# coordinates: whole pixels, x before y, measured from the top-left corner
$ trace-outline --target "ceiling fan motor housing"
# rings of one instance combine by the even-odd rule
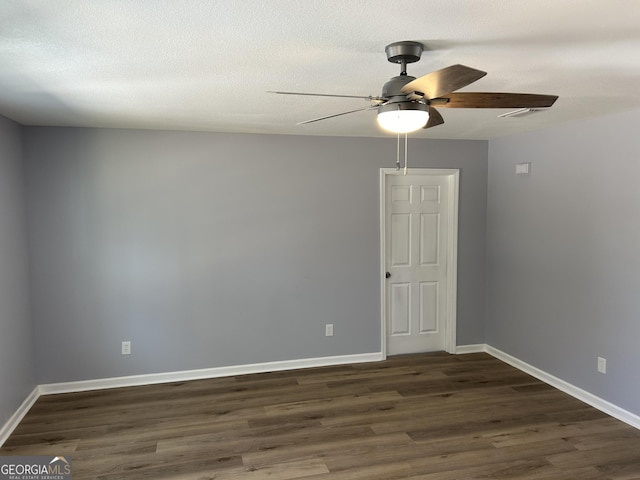
[[[402,88],[407,84],[416,79],[415,77],[407,75],[400,75],[392,78],[384,84],[381,96],[390,100],[393,101],[393,97],[399,97],[401,96],[403,100],[407,100],[407,95],[402,92]]]

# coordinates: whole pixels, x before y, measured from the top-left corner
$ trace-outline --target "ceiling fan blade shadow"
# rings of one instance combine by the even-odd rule
[[[423,128],[425,129],[440,125],[444,123],[444,120],[440,113],[434,108],[433,107],[429,107],[429,118],[426,124]]]
[[[321,117],[301,122],[300,122],[295,125],[302,125],[311,123],[340,116],[349,114],[362,111],[377,109],[378,107],[377,105],[373,105],[368,107],[352,110],[331,115]]]
[[[544,108],[551,107],[559,96],[552,95],[526,94],[516,93],[480,92],[459,92],[450,94],[445,96],[447,101],[441,104],[438,99],[434,99],[439,107],[450,108]]]
[[[415,92],[421,92],[428,99],[442,97],[449,93],[464,87],[478,80],[487,74],[485,72],[462,65],[456,64],[430,73],[416,79],[406,84],[402,89],[403,93],[408,94]]]

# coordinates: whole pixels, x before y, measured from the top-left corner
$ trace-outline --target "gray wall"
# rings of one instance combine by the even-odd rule
[[[636,414],[640,414],[640,383],[637,376],[640,363],[640,167],[640,110],[623,114],[555,127],[551,129],[489,141],[487,343]],[[515,163],[532,162],[530,176],[514,176]],[[608,374],[597,373],[597,355],[608,359]]]
[[[118,130],[29,127],[25,129],[32,283],[38,381],[44,383],[380,351],[379,244],[379,168],[394,166],[396,139],[303,137]],[[458,344],[484,342],[487,141],[432,141],[409,139],[410,161],[412,165],[462,169],[459,238]],[[132,340],[132,356],[120,356],[120,341]],[[324,323],[335,323],[335,337],[324,337]]]
[[[21,156],[21,126],[0,115],[0,429],[36,386],[35,376],[32,328],[29,307],[29,293],[26,227],[26,215],[24,199],[24,179]]]

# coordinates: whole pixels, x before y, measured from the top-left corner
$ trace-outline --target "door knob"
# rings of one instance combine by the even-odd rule
[[[390,278],[391,276],[390,272],[386,272],[385,277],[386,278]]]

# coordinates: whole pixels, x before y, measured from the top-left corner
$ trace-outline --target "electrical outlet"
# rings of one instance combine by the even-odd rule
[[[325,327],[325,336],[330,337],[328,336],[333,336],[334,333],[333,324],[326,324]]]
[[[121,351],[122,355],[127,355],[131,354],[131,342],[129,341],[124,341],[122,342]]]
[[[607,367],[607,363],[606,359],[602,357],[598,357],[597,360],[597,369],[599,373],[606,374]]]

